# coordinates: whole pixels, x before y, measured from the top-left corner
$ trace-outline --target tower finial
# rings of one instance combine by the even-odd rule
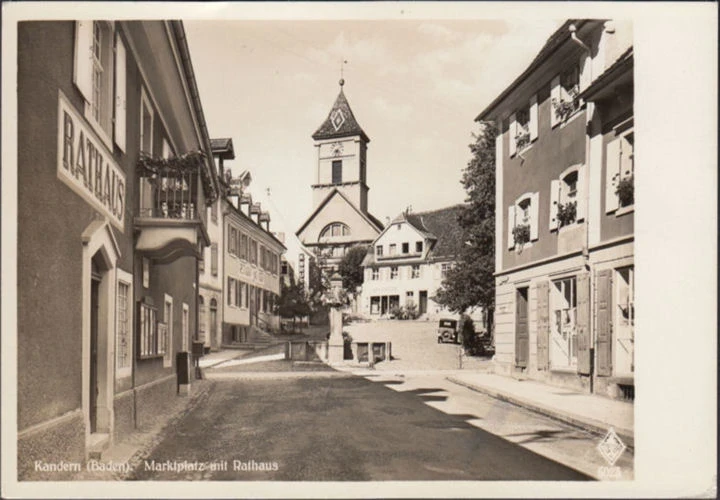
[[[341,63],[340,68],[341,78],[339,82],[339,84],[341,87],[342,88],[345,82],[344,77],[344,64],[347,64],[348,61],[347,60],[343,60]]]

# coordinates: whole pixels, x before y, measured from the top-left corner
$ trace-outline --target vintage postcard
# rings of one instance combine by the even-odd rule
[[[717,229],[717,4],[499,3],[132,3],[3,3],[3,290],[3,497],[321,497],[716,496],[716,418],[715,237]]]

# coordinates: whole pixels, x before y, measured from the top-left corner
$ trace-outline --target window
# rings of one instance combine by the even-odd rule
[[[402,243],[402,253],[404,254],[408,254],[409,252],[409,243]]]
[[[327,225],[322,231],[320,237],[323,238],[331,237],[348,236],[351,234],[349,227],[343,223],[339,222],[335,222]]]
[[[131,328],[132,304],[131,299],[132,275],[128,275],[125,281],[118,280],[117,299],[117,319],[116,342],[116,370],[118,377],[127,376],[131,374],[131,353],[132,345]]]
[[[187,352],[189,349],[189,308],[188,304],[184,303],[182,305],[182,351]]]
[[[338,184],[342,183],[342,160],[332,160],[332,184]]]
[[[159,341],[162,343],[163,347],[160,353],[164,354],[163,361],[163,367],[168,367],[172,366],[173,356],[172,342],[173,340],[173,298],[165,293],[164,308],[164,326],[161,333],[159,331]]]
[[[232,278],[228,277],[227,286],[227,303],[230,307],[231,306],[235,303],[234,294],[235,296],[235,280]]]
[[[228,242],[228,253],[232,255],[234,254],[236,247],[236,243],[237,233],[235,228],[231,226],[230,226],[228,231],[229,235]]]
[[[242,234],[241,236],[240,257],[245,260],[247,260],[248,246],[248,237],[246,234]]]
[[[372,268],[371,273],[371,279],[374,280],[378,280],[379,278],[379,269],[377,268]]]
[[[144,302],[140,302],[139,307],[139,332],[140,336],[139,343],[139,353],[141,359],[157,356],[163,352],[164,344],[158,341],[157,326],[157,322],[156,318],[157,312],[155,308]]]
[[[538,239],[538,216],[539,194],[537,193],[527,193],[518,198],[515,204],[508,207],[508,248],[521,250],[527,244]]]
[[[142,260],[142,283],[144,288],[149,288],[150,284],[150,262],[149,258],[143,257]]]
[[[441,266],[441,277],[443,280],[447,278],[447,274],[448,272],[451,268],[451,264],[449,263],[442,263]]]
[[[423,243],[422,241],[418,241],[417,243],[416,241],[416,253],[422,253],[423,249]]]
[[[219,202],[217,201],[212,204],[211,209],[211,221],[215,224],[217,224],[218,220],[218,208]]]
[[[411,269],[411,278],[413,279],[420,278],[420,265],[413,265]]]
[[[617,211],[619,215],[628,211],[621,209],[634,206],[634,134],[632,130],[618,134],[616,138],[607,144],[606,153],[606,194],[605,198],[606,208],[606,213]]]
[[[198,262],[199,270],[200,273],[204,273],[205,269],[206,248],[203,248],[201,257]]]
[[[370,313],[374,315],[380,314],[380,297],[378,296],[372,296],[371,299],[370,304],[371,308]]]
[[[239,280],[234,280],[235,284],[234,304],[237,308],[241,307],[242,299],[242,282],[238,281]]]
[[[258,261],[258,245],[257,241],[253,240],[249,240],[251,241],[251,262],[252,264],[257,265]]]
[[[282,276],[286,276],[288,273],[288,266],[287,262],[283,261],[281,265],[281,274]]]
[[[390,244],[389,247],[389,256],[393,256],[396,255],[397,245],[395,244]]]
[[[141,94],[140,125],[140,151],[152,156],[153,154],[153,111],[145,91],[142,87]]]
[[[634,266],[616,269],[616,291],[615,302],[616,306],[614,331],[615,341],[613,366],[616,375],[623,375],[632,376],[634,370]]]
[[[517,152],[521,152],[531,145],[532,141],[536,140],[538,136],[538,111],[537,96],[533,96],[528,103],[519,109],[510,116],[509,131],[510,156],[514,156]]]
[[[116,141],[123,151],[125,146],[124,140],[126,111],[125,66],[125,48],[120,38],[114,48],[115,40],[112,23],[105,21],[77,21],[76,26],[74,82],[85,99],[85,115],[107,145],[112,146],[110,139],[113,132],[113,109],[117,114]],[[117,90],[115,96],[113,92],[114,77],[116,78]],[[117,71],[114,75],[114,58],[117,58]],[[117,57],[113,54],[117,51]]]
[[[577,305],[576,290],[576,277],[570,277],[552,282],[550,301],[550,360],[552,368],[574,368],[577,363],[577,345],[576,312]]]
[[[414,298],[414,292],[412,291],[407,291],[406,294],[406,303],[412,303]]]
[[[583,165],[571,167],[561,174],[560,178],[551,182],[551,193],[550,218],[549,227],[551,231],[566,226],[570,225],[585,219],[585,202],[583,186],[584,182],[585,169]]]
[[[551,126],[554,127],[559,124],[565,122],[580,109],[580,103],[577,97],[580,89],[580,68],[578,64],[573,65],[562,73],[554,78],[551,83]]]
[[[377,245],[376,248],[376,256],[381,257],[383,256],[383,245]]]
[[[243,308],[248,308],[249,293],[248,290],[248,284],[244,283],[243,282],[241,288],[242,296],[242,300],[241,304]]]
[[[398,278],[398,267],[396,266],[392,266],[390,269],[390,279],[392,279],[393,280]]]
[[[205,340],[206,324],[206,316],[207,318],[205,301],[203,296],[199,294],[198,299],[198,307],[199,305],[198,314],[198,331],[200,339],[204,341]]]
[[[211,272],[213,276],[218,276],[218,248],[217,243],[211,243]]]

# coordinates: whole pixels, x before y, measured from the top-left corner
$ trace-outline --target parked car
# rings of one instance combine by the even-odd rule
[[[448,342],[453,343],[457,343],[458,339],[457,320],[449,319],[440,319],[439,322],[437,331],[438,335],[437,339],[438,343],[444,343]]]

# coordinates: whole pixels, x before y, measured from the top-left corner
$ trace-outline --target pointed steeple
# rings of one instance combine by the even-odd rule
[[[346,98],[343,91],[344,79],[339,81],[340,87],[340,92],[327,118],[311,137],[315,140],[318,140],[359,135],[367,142],[371,141],[357,122]]]

